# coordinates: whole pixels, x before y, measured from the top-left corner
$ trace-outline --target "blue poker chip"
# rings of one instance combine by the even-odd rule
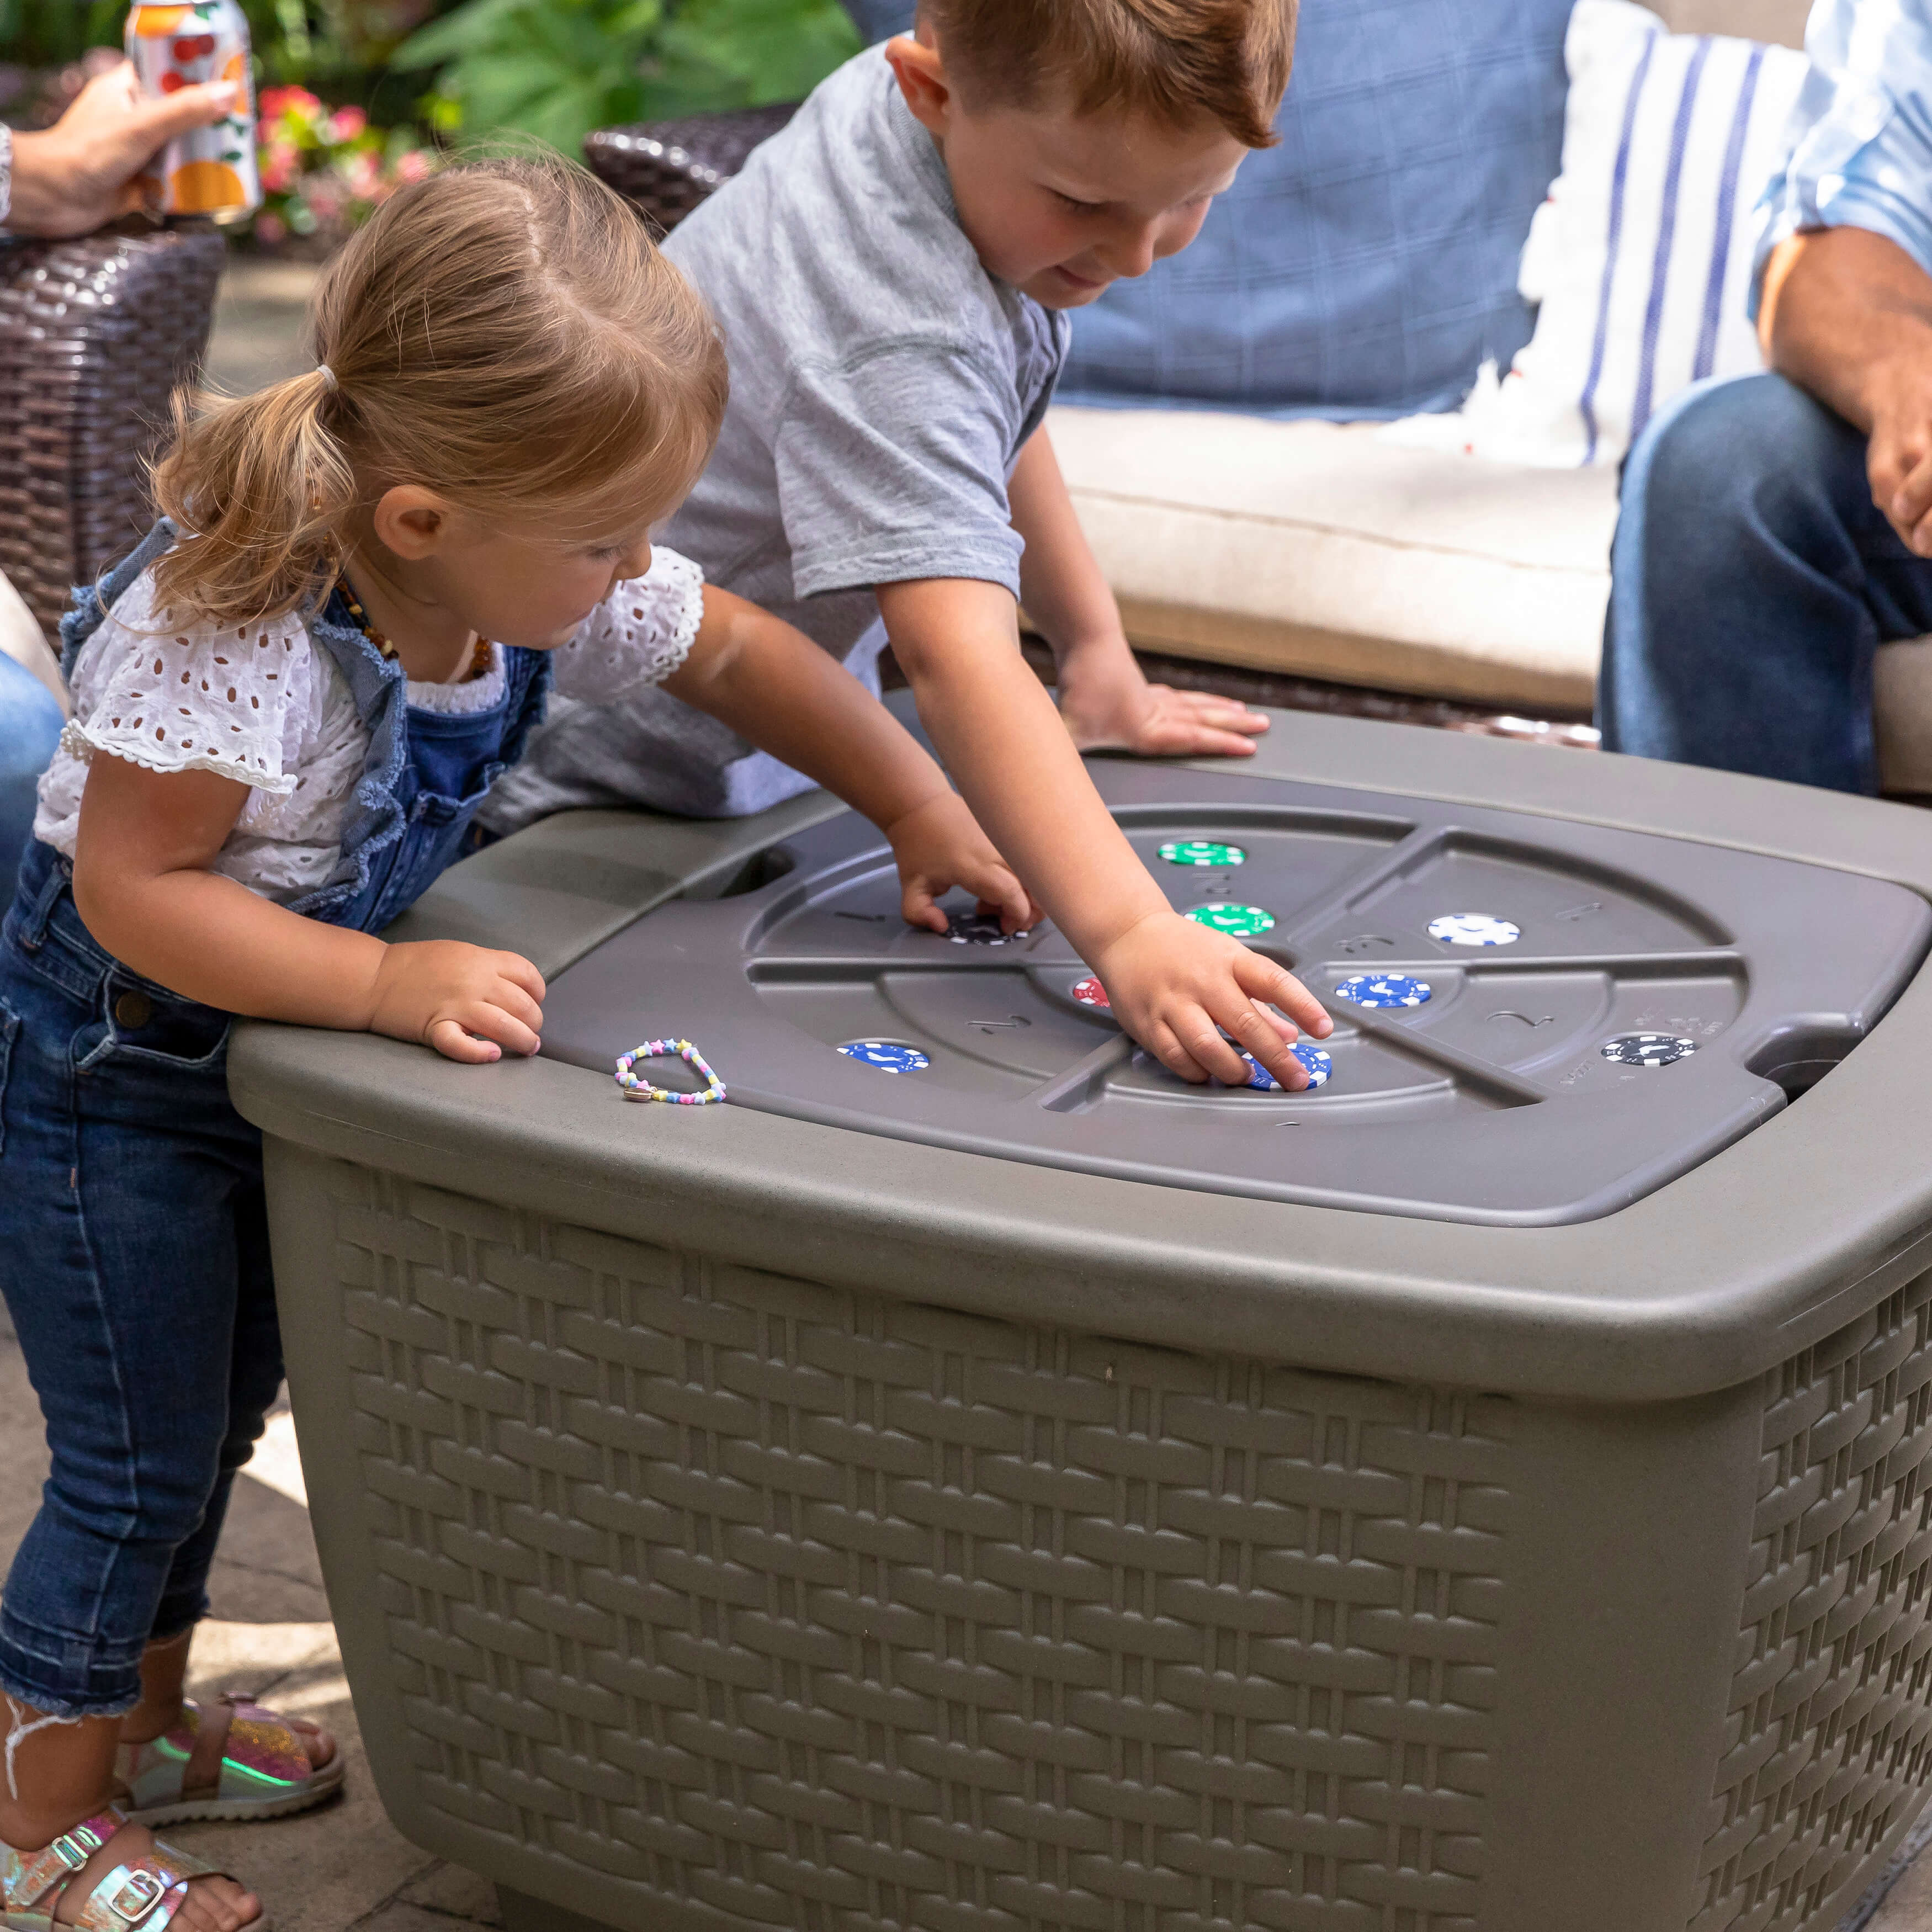
[[[1301,1040],[1288,1049],[1310,1075],[1307,1091],[1320,1088],[1328,1082],[1332,1074],[1332,1060],[1328,1053]],[[1280,1090],[1278,1082],[1245,1052],[1242,1056],[1252,1070],[1246,1086],[1257,1090]]]
[[[1460,946],[1483,946],[1504,945],[1515,943],[1520,937],[1520,929],[1515,923],[1492,915],[1474,912],[1444,915],[1430,921],[1426,929],[1430,938],[1439,942]]]
[[[1429,982],[1405,975],[1358,974],[1341,980],[1334,988],[1335,997],[1370,1009],[1414,1008],[1429,1001],[1432,994]]]
[[[842,1054],[876,1069],[895,1073],[904,1073],[926,1070],[931,1064],[928,1056],[916,1049],[894,1042],[878,1040],[859,1040],[842,1044],[837,1049]]]

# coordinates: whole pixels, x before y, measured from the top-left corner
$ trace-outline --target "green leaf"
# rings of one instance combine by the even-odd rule
[[[514,129],[574,152],[591,129],[626,119],[800,98],[859,47],[858,37],[836,0],[470,0],[410,38],[394,56],[398,68],[438,68],[432,108],[447,125],[448,103],[458,103],[466,134]]]
[[[468,53],[483,51],[498,41],[500,26],[512,16],[527,9],[530,0],[467,0],[467,4],[423,27],[404,42],[391,56],[391,65],[406,70],[435,65]]]

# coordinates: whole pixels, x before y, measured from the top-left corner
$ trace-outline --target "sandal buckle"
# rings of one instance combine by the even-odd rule
[[[120,1888],[112,1898],[104,1900],[104,1908],[130,1928],[138,1924],[161,1902],[169,1888],[156,1874],[143,1870],[129,1870]]]
[[[94,1851],[100,1848],[98,1837],[83,1826],[52,1840],[47,1848],[70,1872],[79,1870],[87,1863]]]

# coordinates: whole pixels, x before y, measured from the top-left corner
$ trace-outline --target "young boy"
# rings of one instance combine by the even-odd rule
[[[1244,752],[1265,721],[1235,704],[1148,686],[1128,650],[1113,598],[1082,535],[1041,422],[1067,342],[1066,311],[1186,245],[1248,149],[1267,145],[1292,58],[1294,0],[924,0],[916,32],[863,53],[820,86],[790,125],[670,236],[667,250],[710,301],[729,343],[732,400],[713,462],[664,536],[725,586],[795,622],[869,682],[888,635],[923,722],[960,790],[1034,896],[1107,988],[1117,1018],[1183,1078],[1244,1080],[1244,1048],[1289,1088],[1306,1084],[1276,1004],[1316,1034],[1330,1030],[1318,1006],[1281,967],[1177,915],[1121,836],[1084,773],[1076,745],[1160,753]],[[487,811],[494,830],[506,830],[566,805],[628,801],[712,814],[758,810],[804,784],[705,718],[661,702],[596,712],[563,708]],[[1060,716],[1017,648],[1019,598],[1058,658]]]

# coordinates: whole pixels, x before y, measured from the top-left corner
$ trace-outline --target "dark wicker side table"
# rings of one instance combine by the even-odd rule
[[[752,150],[783,128],[796,112],[798,104],[784,104],[601,130],[590,134],[584,144],[585,160],[593,171],[634,203],[662,231],[667,231],[741,169]]]
[[[212,226],[154,230],[115,228],[76,241],[0,241],[0,564],[51,640],[73,584],[88,580],[137,539],[152,518],[145,466],[167,421],[170,394],[194,374],[206,347],[226,243]]]

